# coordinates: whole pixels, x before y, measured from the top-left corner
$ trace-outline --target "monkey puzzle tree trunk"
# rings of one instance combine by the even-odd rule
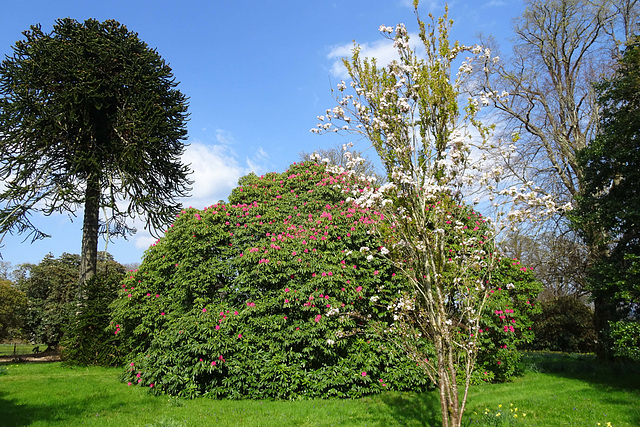
[[[85,197],[82,244],[81,260],[80,271],[80,284],[86,283],[96,272],[97,266],[98,233],[99,221],[100,198],[101,194],[99,178],[96,173],[90,173],[87,182]]]

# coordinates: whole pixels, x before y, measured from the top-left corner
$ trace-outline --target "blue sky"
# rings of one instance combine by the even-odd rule
[[[411,0],[271,1],[260,0],[156,1],[32,0],[5,3],[0,21],[0,55],[4,57],[29,26],[38,23],[48,32],[56,18],[70,17],[80,21],[90,18],[102,20],[115,19],[133,31],[168,62],[180,84],[179,89],[189,97],[188,148],[183,161],[192,164],[194,184],[192,197],[182,202],[187,206],[202,208],[226,198],[241,176],[253,171],[259,174],[271,171],[284,171],[288,165],[298,160],[300,151],[307,151],[352,141],[346,137],[310,134],[309,130],[317,123],[316,117],[334,105],[329,90],[344,77],[338,59],[349,52],[354,40],[365,47],[364,55],[384,58],[390,49],[377,30],[382,23],[391,27],[403,21],[410,32],[417,29]],[[496,0],[461,0],[449,2],[449,15],[454,21],[453,38],[467,45],[475,43],[475,33],[492,34],[505,47],[511,37],[511,21],[525,9],[522,1]],[[3,260],[15,265],[25,262],[37,263],[50,251],[57,257],[64,252],[79,253],[81,246],[82,211],[72,222],[67,214],[45,218],[35,214],[33,221],[52,237],[32,244],[18,236],[5,236],[1,250]],[[139,232],[127,240],[122,239],[109,243],[108,250],[121,263],[140,262],[145,249],[154,241],[144,229],[142,221],[135,221]],[[439,17],[444,9],[444,2],[422,0],[420,7],[423,20],[430,11]],[[99,250],[104,250],[104,241],[100,240]]]

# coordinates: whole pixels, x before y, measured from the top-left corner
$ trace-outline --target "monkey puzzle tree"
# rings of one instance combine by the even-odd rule
[[[190,183],[187,177],[189,169],[179,161],[184,148],[187,99],[180,91],[169,67],[157,52],[139,39],[138,35],[114,20],[102,22],[90,19],[83,23],[67,18],[56,21],[51,33],[45,33],[39,25],[32,26],[13,47],[13,55],[5,58],[0,67],[0,176],[6,184],[0,196],[6,205],[0,210],[0,232],[27,233],[35,239],[47,236],[28,219],[31,212],[41,212],[47,215],[58,212],[74,212],[83,206],[84,212],[80,277],[84,282],[96,272],[98,235],[102,232],[111,235],[127,235],[135,230],[125,224],[128,218],[144,214],[152,233],[163,226],[179,207],[175,197],[185,196]],[[100,221],[100,209],[105,217]]]

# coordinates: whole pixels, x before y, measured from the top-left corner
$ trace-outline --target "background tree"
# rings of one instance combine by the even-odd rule
[[[352,143],[349,147],[346,145],[336,145],[327,149],[319,149],[311,153],[302,152],[298,154],[301,161],[322,161],[326,159],[330,164],[353,170],[357,175],[375,177],[377,185],[381,185],[386,182],[386,178],[378,173],[376,166],[372,160],[363,156],[364,153],[351,150]]]
[[[0,342],[6,339],[15,337],[20,335],[20,329],[23,322],[24,312],[27,306],[27,297],[20,291],[8,280],[0,280]]]
[[[615,75],[597,85],[598,99],[601,106],[601,124],[599,134],[590,145],[579,153],[579,160],[584,172],[585,191],[581,197],[573,219],[589,244],[606,246],[608,248],[591,268],[590,287],[597,298],[609,300],[613,311],[609,321],[640,321],[640,285],[640,70],[640,38],[636,37],[627,47]],[[593,233],[592,229],[605,230],[605,235]]]
[[[535,335],[535,339],[529,348],[535,350],[558,351],[572,353],[586,353],[595,351],[596,335],[593,320],[593,311],[580,299],[573,295],[566,295],[544,300],[539,303],[541,311],[533,316],[532,329]]]
[[[592,84],[611,74],[620,55],[620,47],[637,28],[639,11],[636,0],[529,0],[522,16],[514,22],[515,37],[512,55],[500,61],[487,61],[477,82],[476,93],[484,103],[494,105],[497,116],[499,142],[494,151],[494,160],[505,167],[507,182],[517,185],[532,182],[548,194],[552,194],[564,203],[573,204],[585,193],[584,176],[576,155],[596,136],[599,123],[598,107]],[[602,229],[590,228],[586,243],[587,263],[601,258],[608,248],[599,244],[605,234]],[[608,301],[599,294],[594,294],[596,328],[603,332],[612,314],[612,308]],[[562,211],[546,224],[555,235],[567,235],[570,224]],[[504,91],[512,95],[508,97],[496,96]],[[601,347],[598,353],[604,358],[606,349]],[[587,283],[585,277],[575,283]]]
[[[72,254],[64,253],[58,258],[49,253],[39,264],[23,264],[19,271],[20,276],[17,282],[18,288],[23,291],[28,299],[28,305],[23,328],[26,338],[34,344],[45,344],[51,348],[56,348],[63,335],[63,329],[75,311],[74,301],[78,291],[78,275],[80,264],[80,256]]]
[[[587,255],[585,247],[576,233],[570,232],[560,235],[550,230],[540,233],[534,237],[517,231],[512,232],[500,241],[500,246],[506,255],[519,260],[533,270],[535,277],[545,286],[540,298],[545,301],[567,296],[572,296],[582,300],[586,305],[588,296],[587,275]]]
[[[143,214],[153,233],[167,223],[179,208],[176,197],[185,196],[188,189],[188,167],[181,164],[180,157],[184,150],[186,111],[186,97],[176,89],[177,84],[169,67],[159,55],[124,26],[113,20],[102,22],[90,19],[82,23],[67,18],[57,20],[51,33],[45,33],[38,24],[23,32],[25,39],[15,43],[12,56],[7,56],[0,67],[0,174],[6,185],[0,196],[6,204],[0,211],[0,232],[27,232],[35,239],[45,236],[29,220],[30,213],[40,211],[47,215],[57,212],[74,212],[82,206],[84,213],[80,276],[83,282],[96,272],[98,235],[107,231],[109,236],[126,234],[135,231],[126,225],[126,219]],[[100,221],[100,209],[107,215]]]
[[[84,284],[77,281],[81,264],[79,255],[64,253],[56,259],[52,254],[48,254],[39,264],[23,264],[14,273],[17,279],[16,285],[26,296],[28,300],[28,307],[25,315],[23,330],[27,338],[32,342],[37,344],[42,343],[52,348],[56,348],[64,335],[65,329],[73,322],[76,315],[86,302],[85,295],[81,297]],[[100,252],[97,257],[100,261],[99,268],[100,272],[123,273],[125,269],[114,261],[110,254]]]

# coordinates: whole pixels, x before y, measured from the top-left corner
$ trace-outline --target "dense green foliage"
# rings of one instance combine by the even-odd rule
[[[608,310],[605,320],[610,322],[623,321],[638,321],[638,303],[640,296],[640,238],[638,226],[640,219],[640,38],[636,38],[627,45],[618,69],[612,78],[597,84],[601,114],[601,121],[599,133],[589,146],[580,152],[579,158],[584,174],[584,195],[581,199],[573,219],[575,224],[583,231],[588,244],[600,249],[591,269],[589,285],[593,297],[607,300]],[[595,229],[604,230],[604,233],[588,233]],[[607,346],[613,346],[613,340],[606,338]]]
[[[543,287],[534,277],[530,267],[522,266],[519,260],[503,258],[493,273],[490,285],[493,289],[489,292],[489,297],[481,325],[483,331],[480,335],[480,343],[481,349],[478,356],[477,372],[482,379],[498,381],[506,381],[523,372],[519,362],[522,355],[521,350],[534,341],[535,315],[540,312],[540,307],[536,300]]]
[[[613,349],[614,355],[635,361],[640,363],[640,322],[622,321],[621,321],[610,324],[611,330],[611,336],[613,343]]]
[[[52,254],[48,254],[39,264],[30,264],[22,265],[19,270],[20,274],[17,283],[18,288],[24,292],[28,299],[28,308],[25,315],[23,330],[26,338],[33,343],[43,343],[50,347],[56,347],[62,338],[64,329],[74,311],[73,302],[77,294],[77,288],[80,257],[74,254],[63,253],[59,258],[55,258]]]
[[[81,23],[69,18],[56,20],[50,33],[45,33],[39,25],[32,26],[13,47],[13,55],[6,57],[0,66],[0,176],[5,180],[0,199],[7,202],[0,211],[1,232],[33,233],[34,239],[44,235],[29,221],[29,214],[38,211],[48,214],[55,212],[73,212],[84,205],[83,238],[81,271],[83,279],[96,272],[98,235],[99,231],[126,235],[130,230],[125,221],[142,213],[153,230],[163,228],[180,206],[174,198],[187,195],[189,168],[181,164],[186,132],[186,97],[176,89],[177,84],[170,68],[156,51],[139,39],[137,34],[112,19],[101,23],[91,18]],[[100,224],[99,214],[102,207],[107,217]]]
[[[33,343],[43,343],[50,347],[57,347],[63,337],[66,330],[74,323],[74,319],[84,304],[84,288],[79,286],[80,255],[64,253],[58,259],[49,253],[39,264],[23,264],[15,273],[17,277],[17,286],[26,296],[28,300],[28,305],[24,318],[22,330],[26,338]],[[124,268],[112,259],[112,255],[101,252],[99,256],[99,267],[102,272],[124,272]],[[108,322],[96,319],[103,322],[95,328],[105,328]]]
[[[121,281],[124,277],[124,273],[120,267],[107,272],[100,272],[84,284],[80,285],[78,294],[83,297],[74,301],[75,310],[64,329],[64,334],[60,344],[62,357],[64,361],[70,364],[85,366],[116,366],[121,364],[121,356],[116,342],[117,338],[107,327],[110,316],[109,306],[117,297]]]
[[[562,296],[555,299],[540,301],[541,312],[532,317],[534,321],[533,328],[535,335],[535,340],[529,348],[536,350],[560,351],[570,353],[581,353],[594,352],[596,339],[592,310],[578,298],[574,296]]]
[[[323,165],[295,164],[282,174],[249,175],[241,179],[226,205],[215,205],[202,210],[190,209],[182,211],[162,238],[146,252],[142,265],[124,280],[119,299],[114,303],[112,330],[128,353],[124,381],[152,388],[154,392],[191,397],[204,394],[216,397],[249,398],[354,397],[386,390],[423,390],[431,385],[413,360],[381,336],[393,321],[393,310],[388,309],[407,287],[385,258],[371,255],[381,246],[371,225],[381,219],[378,212],[353,206],[345,197],[367,184],[344,173],[329,173]],[[514,371],[509,356],[498,360],[492,352],[502,355],[516,349],[513,344],[530,339],[526,319],[530,305],[526,302],[538,293],[530,274],[507,262],[503,279],[513,283],[513,290],[496,290],[491,310],[515,310],[502,320],[495,312],[487,316],[487,345],[491,346],[483,361],[490,377],[506,378]],[[515,316],[519,323],[506,325]],[[523,289],[522,302],[517,290]]]
[[[27,297],[20,291],[8,280],[0,280],[0,342],[6,339],[15,337],[19,334],[19,330],[22,325],[23,318],[27,303]]]

